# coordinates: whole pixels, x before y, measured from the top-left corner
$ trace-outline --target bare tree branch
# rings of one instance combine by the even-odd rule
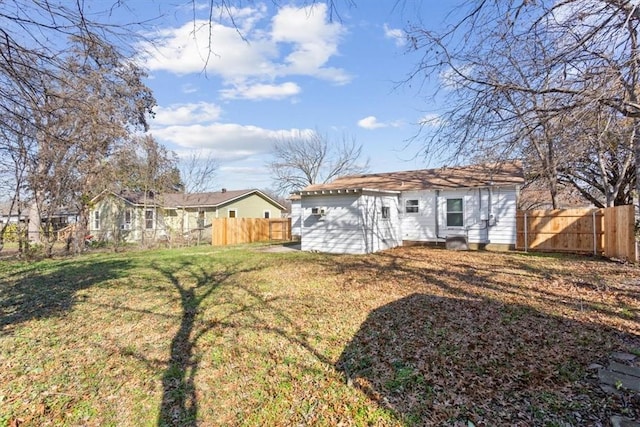
[[[273,160],[268,164],[275,185],[280,193],[284,194],[301,189],[311,184],[327,182],[339,176],[366,172],[368,168],[368,160],[362,160],[362,145],[358,145],[355,140],[343,136],[341,141],[331,141],[328,136],[315,132],[308,134],[300,134],[294,137],[282,139],[276,142],[273,152]]]

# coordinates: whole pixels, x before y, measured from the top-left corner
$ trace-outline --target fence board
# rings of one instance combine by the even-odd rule
[[[573,209],[525,211],[518,211],[516,217],[517,234],[516,239],[516,249],[523,250],[558,252],[588,253],[632,260],[636,260],[634,225],[634,206],[619,206],[605,209]]]
[[[571,252],[586,253],[596,253],[601,254],[603,250],[602,241],[602,220],[603,214],[594,209],[567,209],[565,210],[528,211],[518,211],[517,216],[517,238],[516,245],[517,249],[530,250]]]
[[[635,215],[634,206],[629,205],[604,209],[604,217],[605,231],[604,235],[605,245],[605,256],[631,260],[637,260],[634,223]]]
[[[291,235],[291,219],[285,219],[240,218],[220,218],[212,220],[212,244],[216,246],[269,241],[275,240],[282,241],[289,240]]]

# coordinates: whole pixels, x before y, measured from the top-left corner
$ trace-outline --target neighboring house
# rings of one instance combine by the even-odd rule
[[[7,201],[3,202],[0,202],[0,225],[8,223],[26,223],[28,218],[28,207],[26,203],[22,202],[20,208],[20,214],[18,214],[18,206],[15,204],[12,205],[11,201]]]
[[[47,233],[51,232],[55,233],[71,224],[76,224],[78,217],[78,212],[69,208],[63,207],[57,210],[47,217],[39,217],[35,203],[21,202],[20,211],[18,215],[18,206],[9,202],[4,202],[0,204],[0,226],[7,223],[17,224],[18,223],[27,224],[29,240],[34,241],[39,241],[41,232]],[[40,224],[37,223],[39,218]]]
[[[292,217],[292,224],[300,223],[302,250],[335,253],[360,254],[374,252],[414,242],[444,243],[448,238],[462,239],[471,247],[514,248],[516,239],[516,210],[519,188],[524,182],[522,167],[520,161],[496,165],[481,165],[348,176],[339,178],[328,184],[312,185],[297,193],[301,199],[293,201],[292,213],[299,212],[299,218]]]
[[[210,229],[213,218],[280,218],[285,208],[277,202],[262,192],[256,189],[229,191],[225,189],[219,192],[185,194],[179,193],[127,192],[119,194],[107,191],[102,193],[92,200],[93,207],[90,211],[89,233],[99,240],[123,239],[128,242],[138,242],[148,239],[167,239],[177,237],[185,238],[197,234],[206,240],[212,239]],[[209,229],[207,233],[201,233],[205,229]]]

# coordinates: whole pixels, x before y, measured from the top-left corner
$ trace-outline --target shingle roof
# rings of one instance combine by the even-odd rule
[[[524,176],[521,162],[515,162],[496,164],[485,164],[457,167],[446,167],[435,169],[429,169],[344,176],[326,184],[318,184],[309,186],[303,189],[301,193],[331,190],[362,189],[397,191],[404,191],[430,189],[439,189],[473,187],[520,185],[524,183]]]
[[[285,209],[280,204],[258,190],[254,189],[246,190],[228,190],[216,192],[194,193],[189,194],[179,193],[158,193],[148,192],[145,197],[145,192],[125,192],[117,195],[134,204],[140,205],[145,204],[151,206],[161,206],[169,208],[200,207],[217,207],[239,198],[255,193],[278,206],[282,209]]]
[[[163,205],[169,207],[209,207],[218,206],[225,203],[256,191],[258,190],[229,190],[227,191],[185,194],[183,193],[163,193]]]
[[[160,195],[151,191],[146,192],[140,191],[123,191],[125,192],[116,193],[118,196],[133,204],[137,205],[141,205],[154,206],[159,205]],[[102,197],[103,193],[104,194],[110,193],[107,190],[96,197]]]

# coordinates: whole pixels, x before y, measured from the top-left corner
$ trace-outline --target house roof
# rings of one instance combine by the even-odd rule
[[[9,212],[11,211],[11,216],[17,216],[18,205],[14,203],[13,209],[11,209],[12,205],[11,201],[4,201],[0,203],[0,216],[6,217],[9,216]],[[22,216],[25,216],[28,207],[27,203],[23,201],[20,206],[22,212]]]
[[[280,209],[285,211],[285,207],[257,189],[249,189],[247,190],[227,190],[216,192],[194,193],[187,194],[183,193],[161,193],[145,192],[125,192],[115,195],[135,205],[160,206],[170,208],[218,207],[255,193]]]
[[[330,183],[312,185],[302,189],[301,194],[311,194],[315,192],[321,192],[337,190],[363,190],[368,189],[382,191],[405,191],[429,189],[446,189],[476,187],[522,185],[525,181],[521,162],[515,161],[506,163],[482,164],[458,167],[445,167],[441,168],[356,175],[351,175],[338,178]]]
[[[150,191],[145,192],[143,191],[122,191],[118,193],[106,190],[93,198],[93,202],[103,197],[107,194],[113,194],[118,197],[134,205],[155,206],[159,206],[161,200],[161,194]]]
[[[179,207],[183,208],[192,207],[217,207],[229,203],[233,201],[250,195],[254,193],[283,210],[286,209],[282,205],[260,191],[255,189],[247,190],[228,190],[217,192],[195,193],[190,194],[176,193],[167,193],[163,194],[163,205],[167,207]]]

